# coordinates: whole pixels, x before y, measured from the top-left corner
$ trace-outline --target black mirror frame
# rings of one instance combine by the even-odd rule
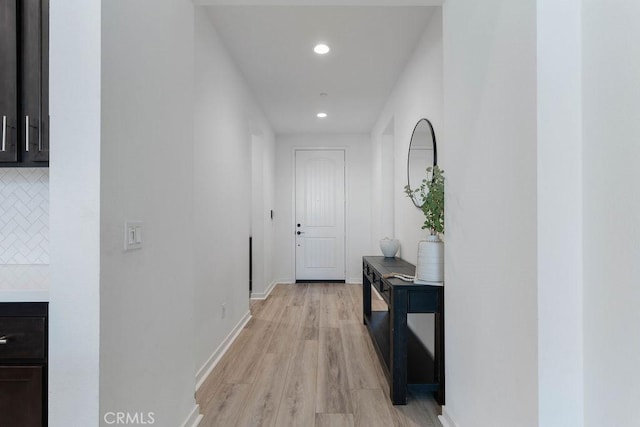
[[[407,184],[410,185],[410,166],[411,146],[413,142],[415,133],[417,128],[421,122],[425,121],[428,125],[430,129],[432,137],[433,149],[433,167],[437,166],[437,146],[435,132],[432,123],[426,118],[420,118],[417,122],[413,130],[410,141],[409,146],[407,158]],[[418,208],[423,207],[417,203],[414,197],[411,197],[412,203]]]

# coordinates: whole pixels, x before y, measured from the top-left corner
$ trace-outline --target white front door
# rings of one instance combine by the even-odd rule
[[[345,280],[345,154],[343,150],[295,150],[295,203],[296,207],[294,229],[295,234],[296,280]]]

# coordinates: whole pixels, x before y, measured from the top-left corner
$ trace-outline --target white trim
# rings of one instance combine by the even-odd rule
[[[442,406],[442,415],[438,416],[438,418],[443,427],[459,427],[453,420],[449,413],[447,412],[446,407],[447,406]]]
[[[196,391],[200,388],[210,374],[242,330],[251,318],[251,314],[249,310],[232,330],[218,347],[199,370],[196,374]]]
[[[345,282],[348,284],[356,284],[361,285],[362,283],[362,279],[361,277],[359,278],[350,278]]]
[[[291,152],[291,159],[292,163],[291,174],[291,218],[291,228],[295,228],[296,220],[296,151],[299,149],[293,145]],[[296,248],[295,235],[290,241],[291,254],[292,266],[292,272],[291,277],[293,277],[294,284],[296,280]]]
[[[344,150],[343,166],[344,182],[344,252],[344,274],[345,282],[348,282],[347,279],[349,272],[350,274],[349,267],[350,237],[350,227],[348,227],[350,214],[349,209],[350,194],[349,187],[349,169],[348,171],[349,159],[348,155],[349,153],[348,147],[340,149]]]
[[[447,0],[191,0],[197,6],[386,6],[396,7],[411,6],[440,6]]]
[[[182,424],[181,427],[197,427],[200,423],[203,418],[203,415],[199,413],[199,406],[200,405],[196,404],[187,418]]]
[[[276,285],[280,283],[279,281],[274,280],[267,288],[265,292],[261,293],[252,292],[250,296],[250,300],[266,300]]]

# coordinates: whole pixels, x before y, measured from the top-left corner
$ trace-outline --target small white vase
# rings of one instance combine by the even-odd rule
[[[399,241],[396,239],[390,239],[385,237],[385,238],[380,240],[380,248],[384,256],[385,257],[390,258],[394,258],[399,248]]]
[[[444,244],[437,235],[429,235],[426,239],[419,242],[417,260],[416,266],[415,283],[434,282],[443,282],[444,278]]]

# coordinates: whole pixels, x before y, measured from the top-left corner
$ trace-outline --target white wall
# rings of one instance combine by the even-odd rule
[[[582,132],[581,85],[581,0],[537,0],[538,165],[538,231],[538,329],[539,425],[547,427],[583,426],[583,342],[582,321],[583,317],[582,276]]]
[[[640,55],[636,42],[640,39],[640,3],[631,1],[582,0],[583,61],[584,209],[584,347],[585,426],[606,425],[628,427],[640,425],[640,371],[637,364],[640,359],[639,327],[640,323],[640,243],[640,226],[640,201],[638,184],[640,180],[640,145],[638,141],[640,130]]]
[[[444,92],[444,120],[443,141],[439,146],[439,157],[446,172],[445,302],[446,306],[446,373],[447,399],[444,414],[460,426],[538,426],[537,299],[536,223],[537,219],[536,120],[536,0],[484,0],[448,0],[443,7]]]
[[[395,229],[395,236],[400,242],[401,247],[398,256],[414,264],[416,263],[418,242],[429,234],[421,229],[424,222],[423,214],[404,193],[404,187],[407,183],[407,158],[412,132],[417,122],[422,118],[428,118],[434,126],[439,152],[443,143],[442,136],[443,99],[442,64],[442,17],[441,10],[437,10],[432,16],[420,41],[394,89],[372,131],[372,141],[374,157],[373,182],[380,185],[373,189],[373,193],[384,193],[379,206],[372,209],[374,215],[379,215],[379,229],[373,229],[371,240],[374,254],[380,255],[379,241]],[[433,353],[434,331],[433,315],[425,314],[410,314],[409,325]],[[389,174],[389,156],[393,159],[393,174]],[[387,177],[392,179],[391,185],[388,184]],[[392,211],[391,216],[385,211]],[[440,156],[439,164],[443,164]]]
[[[394,135],[395,131],[393,117],[388,120],[387,125],[381,133],[377,130],[380,126],[381,119],[376,120],[376,130],[372,130],[371,154],[372,158],[371,177],[372,188],[371,207],[371,254],[381,255],[380,240],[384,238],[393,238],[395,234],[395,213],[396,207],[394,202],[396,189],[395,158],[396,147]],[[398,257],[403,253],[399,248]],[[406,155],[401,157],[406,159]]]
[[[285,135],[276,137],[276,187],[274,221],[275,226],[274,253],[274,275],[279,282],[288,283],[295,282],[294,238],[293,193],[294,159],[294,148],[346,148],[346,231],[347,235],[346,248],[346,281],[361,284],[362,278],[361,266],[362,256],[371,254],[370,243],[371,215],[370,210],[371,184],[370,173],[371,163],[370,138],[366,135],[331,135],[311,134],[307,135]]]
[[[251,206],[250,210],[251,216],[250,234],[253,242],[258,247],[262,247],[264,237],[262,207],[264,203],[264,193],[262,189],[263,164],[262,160],[263,156],[263,144],[259,135],[251,135],[251,182],[250,186],[251,202]],[[264,255],[262,250],[252,250],[252,285],[260,288],[264,288],[262,281],[264,274]],[[255,297],[255,293],[252,288],[252,293]]]
[[[194,346],[194,259],[193,252],[194,162],[193,137],[194,14],[192,2],[185,0],[144,0],[135,2],[102,1],[102,102],[101,201],[100,384],[100,411],[154,412],[156,425],[179,426],[194,408]],[[123,225],[126,220],[143,220],[143,249],[131,252],[123,252]]]
[[[259,135],[255,138],[260,157],[268,157],[273,151],[273,134],[206,14],[201,9],[196,9],[195,26],[195,153],[193,182],[195,199],[195,282],[196,368],[201,369],[230,332],[249,311],[249,241],[252,205],[252,134]],[[269,175],[274,168],[256,158],[255,167],[261,174]],[[254,208],[265,211],[264,204],[270,201],[268,188]],[[263,245],[271,245],[264,228],[258,232],[262,237]],[[226,315],[222,318],[221,303],[226,303]],[[264,278],[256,288],[256,292],[263,291]],[[261,268],[265,276],[267,269]]]
[[[165,0],[161,2],[51,2],[51,113],[52,117],[51,218],[52,261],[50,351],[50,425],[97,425],[106,411],[154,412],[157,425],[179,425],[194,413],[195,373],[248,310],[248,253],[250,134],[257,128],[264,137],[265,201],[273,202],[274,163],[273,136],[204,15],[195,16],[191,2]],[[123,253],[123,224],[126,219],[143,221],[144,249]],[[227,302],[227,319],[221,322],[215,309],[221,300]],[[270,247],[271,232],[265,221],[265,249]],[[231,277],[239,271],[237,281],[214,280],[222,276]]]
[[[53,427],[74,425],[91,426],[97,425],[99,414],[98,385],[99,381],[100,289],[100,178],[101,46],[101,12],[99,0],[50,0],[50,109],[51,121],[50,214],[50,269],[49,388],[49,425]]]
[[[380,157],[373,160],[381,170],[386,160],[382,158],[385,148],[382,142],[386,139],[393,140],[394,176],[393,191],[393,200],[382,200],[381,209],[395,209],[394,216],[385,216],[386,220],[381,220],[380,230],[375,230],[372,243],[376,248],[380,239],[386,236],[387,229],[395,230],[395,236],[400,242],[401,247],[399,256],[412,263],[416,263],[418,242],[428,234],[421,229],[424,219],[421,210],[415,207],[411,201],[404,193],[404,187],[407,182],[407,155],[412,132],[415,125],[421,118],[428,118],[433,124],[437,138],[442,137],[442,17],[439,10],[433,13],[426,30],[387,102],[372,131],[372,141],[375,152],[379,152]],[[390,122],[394,126],[392,130],[386,129]],[[392,225],[385,223],[391,220],[395,221]],[[381,188],[375,191],[381,191],[384,186],[381,182]]]
[[[262,211],[264,232],[264,236],[262,249],[264,256],[264,267],[263,286],[272,286],[275,284],[274,263],[275,223],[271,216],[271,211],[275,209],[275,200],[276,154],[275,137],[272,135],[266,139],[262,139],[265,144],[263,151],[263,178],[262,189],[264,193]],[[265,288],[264,293],[269,289]]]
[[[251,298],[264,299],[273,285],[273,232],[274,226],[270,213],[274,205],[275,153],[275,141],[273,136],[270,132],[266,137],[259,131],[252,135],[251,173],[252,177],[251,192],[252,201],[251,214],[251,232],[253,244],[253,262],[253,280]]]

